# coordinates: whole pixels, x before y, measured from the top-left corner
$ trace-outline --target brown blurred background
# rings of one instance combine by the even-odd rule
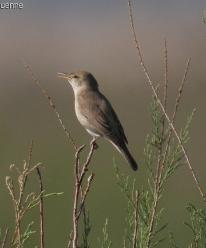
[[[98,247],[97,239],[101,234],[102,225],[106,217],[109,218],[113,247],[120,247],[122,240],[126,204],[115,181],[113,162],[114,157],[123,172],[136,178],[139,188],[145,183],[145,170],[143,162],[143,153],[145,138],[151,127],[149,108],[151,97],[151,91],[145,84],[145,79],[136,62],[136,56],[130,32],[126,1],[96,1],[92,0],[42,1],[26,0],[23,10],[0,10],[0,73],[1,77],[0,88],[0,163],[1,167],[0,180],[0,226],[10,225],[13,217],[12,206],[5,185],[5,177],[9,172],[9,166],[12,162],[20,165],[27,155],[27,151],[31,138],[35,143],[33,162],[41,161],[45,167],[43,174],[47,192],[65,192],[63,196],[46,199],[46,237],[47,247],[65,247],[71,225],[71,218],[73,171],[73,151],[47,102],[22,65],[22,58],[28,63],[55,101],[57,108],[64,118],[78,144],[88,143],[90,138],[78,123],[73,110],[73,92],[63,81],[57,78],[57,72],[83,69],[92,72],[99,82],[101,90],[111,101],[125,129],[129,142],[130,149],[141,166],[137,173],[133,173],[118,153],[104,140],[99,141],[100,148],[96,153],[92,167],[96,175],[94,185],[89,196],[89,205],[93,231],[91,237],[92,247]],[[206,187],[205,151],[206,143],[204,134],[206,123],[205,111],[206,47],[206,26],[201,20],[205,6],[205,0],[191,1],[182,0],[178,1],[146,0],[135,2],[135,21],[146,61],[155,82],[162,83],[164,70],[163,57],[164,37],[168,39],[169,71],[169,102],[171,107],[174,101],[177,88],[182,76],[187,56],[191,57],[192,61],[186,88],[184,94],[184,102],[180,108],[178,126],[182,125],[193,108],[197,108],[191,129],[191,138],[188,148],[191,161],[200,178],[201,183]],[[173,231],[181,247],[185,247],[190,238],[190,233],[182,224],[188,217],[184,208],[189,201],[200,205],[201,201],[187,168],[182,167],[169,182],[162,203],[165,208],[164,221],[169,223],[168,232]],[[28,247],[33,247],[37,242],[35,234],[34,241]]]

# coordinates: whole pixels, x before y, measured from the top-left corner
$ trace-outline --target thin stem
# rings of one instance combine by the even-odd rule
[[[163,99],[164,103],[164,107],[166,111],[167,108],[167,99],[168,83],[168,52],[167,45],[167,41],[165,38],[164,43],[164,61],[165,65],[164,80],[164,101]]]
[[[53,110],[58,120],[68,139],[72,144],[76,151],[77,149],[77,147],[73,137],[72,137],[71,133],[66,127],[63,121],[63,119],[60,114],[57,110],[53,100],[52,99],[48,94],[46,90],[41,86],[40,82],[36,76],[35,75],[30,66],[24,61],[23,62],[24,66],[27,71],[28,71],[31,76],[33,81],[38,87],[41,91],[44,96],[48,101],[50,106]]]
[[[83,214],[84,231],[84,241],[83,239],[84,243],[84,248],[89,248],[88,240],[87,225],[88,225],[87,220],[88,222],[87,217],[85,203],[84,203],[82,208]]]
[[[138,225],[138,217],[139,201],[139,193],[137,190],[135,193],[135,203],[134,216],[134,220],[135,220],[134,224],[134,228],[133,241],[132,248],[137,248],[137,241]]]
[[[203,200],[206,202],[206,198],[195,171],[192,166],[190,162],[189,157],[185,148],[173,124],[165,110],[164,106],[159,98],[147,68],[144,62],[142,52],[140,46],[135,30],[133,16],[131,4],[131,0],[128,0],[129,11],[130,23],[134,41],[135,46],[139,60],[141,66],[144,74],[147,80],[147,82],[151,89],[156,100],[160,107],[168,122],[168,123],[172,130],[181,148],[187,164],[190,171],[193,179],[198,190]]]
[[[160,145],[158,148],[158,156],[156,173],[154,185],[155,189],[154,190],[154,196],[152,210],[149,224],[148,233],[146,244],[147,246],[145,247],[150,247],[150,246],[152,239],[151,239],[154,227],[156,213],[157,211],[158,202],[160,197],[160,189],[161,177],[163,170],[161,166],[162,162],[163,142],[162,144],[162,141]],[[163,139],[164,133],[163,131],[161,134],[161,139]],[[164,123],[162,123],[162,128],[164,128]]]
[[[89,177],[88,179],[87,186],[84,192],[82,192],[81,197],[81,203],[79,209],[78,215],[77,218],[79,218],[81,214],[84,207],[84,206],[86,199],[87,196],[89,192],[91,185],[92,182],[94,178],[94,173],[92,173]]]
[[[37,173],[39,180],[40,195],[39,209],[40,225],[40,246],[41,248],[45,248],[45,240],[44,223],[44,202],[42,192],[44,191],[42,179],[41,172],[39,168],[39,167],[36,168],[37,172]]]
[[[32,139],[29,147],[28,155],[28,159],[25,163],[24,166],[24,170],[21,177],[21,181],[19,181],[20,190],[19,194],[18,205],[19,211],[21,211],[21,206],[23,198],[24,190],[27,182],[28,172],[29,168],[30,168],[32,156],[33,150],[33,146],[34,144]]]
[[[154,200],[153,204],[152,211],[149,224],[148,234],[146,243],[146,247],[148,247],[149,248],[151,244],[153,231],[154,227],[154,222],[156,214],[158,202],[158,196],[159,192],[156,191],[154,195]]]
[[[75,156],[75,166],[74,170],[75,178],[75,190],[74,194],[73,213],[73,231],[72,244],[72,248],[78,248],[78,224],[80,215],[86,199],[86,197],[89,191],[94,175],[93,173],[88,179],[88,182],[87,187],[84,193],[82,193],[82,200],[81,197],[82,185],[84,177],[85,177],[87,170],[88,172],[88,167],[90,163],[95,149],[96,149],[96,145],[95,140],[92,140],[90,147],[90,150],[87,157],[86,161],[83,165],[81,170],[80,172],[79,158],[80,152],[84,149],[85,145],[82,146],[78,148],[76,153]],[[80,208],[78,207],[80,202]]]
[[[6,246],[7,237],[8,237],[9,228],[6,228],[3,239],[1,243],[1,248],[5,248]]]
[[[172,118],[172,122],[174,125],[176,117],[180,103],[180,99],[181,100],[184,87],[187,77],[187,76],[189,69],[191,59],[188,59],[186,63],[186,65],[184,73],[182,80],[178,89],[178,91],[176,99],[173,113]],[[169,129],[169,133],[168,137],[164,154],[163,158],[162,167],[164,168],[170,144],[170,143],[172,136],[172,130],[171,125]]]
[[[73,232],[71,230],[69,237],[69,241],[67,247],[67,248],[71,248],[72,240]]]
[[[88,167],[90,163],[94,152],[96,148],[96,146],[95,139],[91,144],[91,148],[87,157],[86,161],[83,166],[80,175],[79,183],[82,184],[82,182],[86,173],[88,169]]]
[[[77,151],[75,155],[75,173],[74,171],[75,177],[75,190],[74,195],[73,212],[73,233],[72,246],[73,248],[77,248],[78,246],[78,220],[77,216],[78,212],[78,202],[80,190],[79,177],[79,155],[81,151],[82,151],[85,146],[81,146],[81,147],[77,149]]]
[[[168,140],[164,154],[163,153],[163,144],[160,145],[159,150],[158,159],[158,163],[156,175],[154,197],[152,212],[150,221],[149,226],[149,233],[147,242],[147,247],[150,247],[152,234],[153,233],[154,223],[155,218],[159,199],[160,191],[160,187],[163,171],[164,171],[165,163],[166,158],[170,142],[172,131],[171,127],[169,130]],[[174,123],[177,112],[182,94],[184,85],[186,80],[187,74],[188,73],[190,60],[188,60],[186,64],[186,68],[184,73],[183,78],[178,91],[178,95],[177,96],[173,114],[172,121]],[[165,138],[164,137],[164,123],[162,123],[162,128],[161,139]],[[166,49],[166,43],[165,45],[165,51]],[[167,76],[164,77],[167,78]]]
[[[167,42],[165,38],[164,43],[164,62],[165,66],[163,67],[165,67],[164,76],[164,81],[163,98],[163,103],[165,111],[167,110],[167,103],[168,87],[168,55]],[[163,113],[162,120],[162,133],[161,144],[164,140],[165,126],[165,116]]]
[[[12,241],[12,245],[15,242],[17,242],[17,248],[21,247],[21,222],[23,215],[22,203],[25,189],[27,181],[28,174],[28,170],[29,172],[32,157],[33,147],[33,139],[29,147],[28,156],[28,160],[24,162],[23,171],[20,175],[19,178],[18,182],[19,184],[19,197],[14,200],[15,216],[16,225]],[[14,193],[14,188],[13,191]]]

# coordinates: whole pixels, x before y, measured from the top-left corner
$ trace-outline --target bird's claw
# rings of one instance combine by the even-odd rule
[[[93,147],[95,150],[98,149],[98,144],[96,143],[96,139],[95,138],[93,139],[92,140],[90,143],[90,146],[94,146]]]
[[[98,145],[96,142],[93,142],[93,146],[95,150],[98,149],[99,146]]]

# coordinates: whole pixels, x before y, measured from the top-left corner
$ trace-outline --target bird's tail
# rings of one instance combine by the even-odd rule
[[[125,144],[120,146],[121,145],[118,145],[112,142],[112,143],[115,147],[123,156],[127,161],[134,171],[136,171],[138,169],[138,165],[137,163],[129,151],[126,145]]]

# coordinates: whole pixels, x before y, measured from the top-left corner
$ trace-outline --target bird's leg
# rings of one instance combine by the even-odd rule
[[[96,141],[98,137],[96,137],[94,136],[91,141],[90,143],[91,144],[89,145],[94,147],[94,149],[98,149],[98,143],[97,145]]]

